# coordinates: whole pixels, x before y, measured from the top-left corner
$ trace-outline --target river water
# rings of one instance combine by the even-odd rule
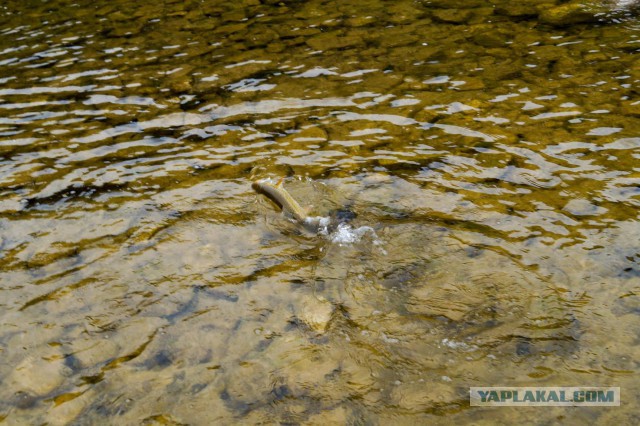
[[[10,424],[390,424],[639,423],[640,314],[640,24],[633,10],[610,4],[605,11],[562,14],[564,2],[477,0],[441,1],[214,1],[9,1],[0,6],[0,420]],[[621,407],[470,408],[470,386],[620,386]],[[333,225],[324,234],[307,231],[250,187],[253,180],[278,178],[310,215],[330,217]]]

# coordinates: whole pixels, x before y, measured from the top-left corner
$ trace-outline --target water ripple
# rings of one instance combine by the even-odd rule
[[[188,2],[158,3],[27,2],[0,7],[0,304],[2,308],[0,418],[15,423],[106,422],[117,415],[125,422],[204,423],[265,421],[283,423],[420,422],[439,417],[456,424],[474,421],[464,389],[471,383],[500,383],[506,376],[522,384],[537,380],[571,383],[588,375],[591,385],[618,383],[630,394],[638,387],[633,380],[638,308],[640,171],[637,8],[629,2],[599,2],[597,14],[571,2],[429,1]],[[339,242],[308,234],[269,201],[251,190],[250,182],[263,177],[284,178],[286,188],[310,215],[350,220],[339,229],[365,229],[385,245],[382,252],[367,240]],[[620,419],[633,419],[633,403],[619,410]],[[514,412],[508,421],[530,420]]]

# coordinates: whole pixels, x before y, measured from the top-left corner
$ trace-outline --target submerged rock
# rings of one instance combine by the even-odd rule
[[[496,4],[495,12],[500,15],[505,15],[514,18],[521,18],[534,17],[538,15],[538,2],[529,2],[520,1],[518,2],[507,2]]]
[[[51,392],[63,384],[71,374],[71,369],[64,365],[64,358],[60,356],[47,360],[42,357],[28,356],[18,365],[13,373],[6,382],[9,385],[14,389],[18,389],[31,395],[43,396]]]
[[[359,37],[346,34],[345,36],[339,31],[335,31],[333,32],[320,34],[306,40],[307,45],[316,50],[321,51],[350,48],[354,47],[363,43],[363,40]]]
[[[590,2],[573,1],[554,7],[542,10],[539,17],[541,22],[557,26],[563,26],[575,24],[605,21],[615,21],[616,18],[627,16],[636,12],[640,9],[640,1],[636,0],[602,0]]]
[[[640,0],[605,0],[584,2],[574,0],[567,2],[548,2],[544,3],[534,0],[523,1],[504,4],[498,1],[494,10],[496,14],[519,19],[537,18],[542,23],[560,27],[578,24],[597,22],[610,21],[637,11],[640,6]]]
[[[300,311],[297,316],[304,324],[317,333],[323,333],[327,330],[333,314],[334,308],[332,304],[327,301],[319,300],[313,297],[310,297],[303,302]]]
[[[581,2],[572,2],[547,9],[542,12],[539,17],[540,21],[544,23],[558,26],[562,26],[582,23],[595,22],[599,19],[596,15],[604,11],[601,6],[597,7]]]
[[[433,19],[439,22],[456,24],[460,24],[467,23],[473,15],[473,11],[469,9],[465,10],[453,9],[437,9],[432,12]]]

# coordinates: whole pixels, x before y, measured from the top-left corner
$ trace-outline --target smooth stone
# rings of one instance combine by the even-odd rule
[[[495,11],[496,14],[510,16],[508,17],[516,18],[533,17],[538,15],[538,4],[531,2],[524,2],[521,1],[517,2],[501,2],[501,4],[496,4]]]
[[[322,51],[352,47],[362,44],[362,40],[360,37],[348,35],[343,35],[338,31],[332,31],[334,32],[321,34],[310,38],[306,40],[306,44],[313,49]]]
[[[113,341],[109,339],[96,339],[83,342],[73,343],[73,354],[81,365],[86,368],[97,366],[104,363],[110,359],[115,358],[119,352],[119,346]]]
[[[596,16],[599,11],[594,9],[583,2],[572,2],[555,7],[543,10],[539,17],[539,20],[544,23],[559,26],[564,26],[583,23],[597,22],[599,20]]]
[[[403,409],[408,410],[412,410],[427,411],[446,404],[452,404],[461,398],[461,395],[456,391],[456,387],[449,384],[432,381],[426,383],[422,383],[400,384],[394,387],[391,393],[391,398],[393,402]]]
[[[462,24],[468,22],[471,17],[473,17],[473,11],[468,9],[467,10],[451,9],[437,9],[432,12],[432,16],[436,21],[446,23],[458,24]]]
[[[318,300],[314,297],[310,297],[302,302],[300,312],[297,314],[299,319],[317,333],[323,333],[327,331],[330,322],[334,311],[334,307],[330,302]]]
[[[324,410],[320,412],[309,417],[307,421],[308,424],[348,424],[350,416],[347,410],[344,406],[337,406],[339,407],[329,410]]]
[[[38,395],[46,395],[63,384],[72,373],[71,369],[64,365],[64,359],[61,355],[59,358],[50,360],[28,356],[15,369],[6,382],[10,388],[29,392]]]

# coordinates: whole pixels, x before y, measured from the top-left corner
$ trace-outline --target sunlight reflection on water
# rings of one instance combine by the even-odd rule
[[[0,422],[62,424],[107,423],[116,418],[131,424],[290,423],[469,423],[480,414],[468,404],[469,386],[621,386],[624,404],[617,411],[552,409],[536,412],[508,409],[480,413],[493,423],[576,421],[629,423],[637,410],[633,400],[638,342],[640,155],[637,52],[640,38],[635,2],[579,4],[572,2],[409,1],[283,2],[244,0],[164,3],[25,2],[0,8],[0,337]],[[280,176],[308,215],[331,219],[327,232],[309,232],[251,189],[252,180]]]

